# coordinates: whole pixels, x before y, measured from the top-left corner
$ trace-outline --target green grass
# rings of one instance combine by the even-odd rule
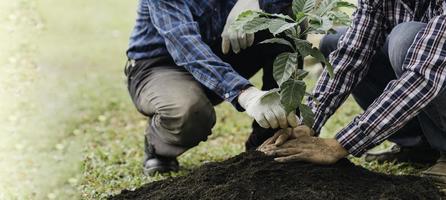
[[[99,1],[78,0],[74,1],[40,0],[20,0],[15,3],[0,3],[10,11],[1,15],[0,23],[14,30],[16,34],[0,32],[3,44],[11,51],[1,57],[0,85],[7,86],[0,88],[0,94],[10,98],[2,98],[0,125],[8,129],[0,132],[4,146],[0,146],[0,199],[101,199],[119,192],[123,189],[134,189],[144,184],[171,176],[182,175],[208,161],[220,161],[238,154],[244,150],[244,142],[250,131],[250,120],[245,114],[236,112],[232,106],[226,103],[216,107],[218,121],[209,139],[182,155],[179,159],[183,168],[181,172],[166,176],[146,177],[142,175],[141,164],[143,153],[143,134],[147,120],[135,110],[127,93],[123,68],[125,61],[125,51],[135,15],[136,2],[119,0]],[[361,111],[354,101],[350,98],[329,121],[323,130],[323,137],[331,137]],[[416,174],[421,169],[406,165],[366,163],[359,159],[354,159],[355,162],[375,171],[396,174]],[[259,86],[259,74],[252,81]],[[13,98],[16,91],[21,91],[19,98]],[[316,78],[314,74],[309,81],[314,84]]]

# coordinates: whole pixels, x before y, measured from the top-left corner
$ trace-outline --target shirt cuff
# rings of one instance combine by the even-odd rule
[[[376,143],[375,145],[373,138],[368,134],[363,131],[364,130],[355,119],[353,122],[352,122],[346,127],[339,132],[335,137],[338,142],[352,155],[356,157],[360,157],[361,156],[367,151],[371,149],[377,145]]]
[[[238,97],[242,91],[252,86],[253,86],[250,82],[242,77],[241,77],[237,80],[232,80],[232,82],[236,82],[238,83],[232,86],[233,87],[229,87],[226,85],[222,85],[219,87],[217,88],[221,88],[223,89],[219,91],[218,90],[215,92],[223,94],[223,96],[224,100],[230,103],[235,107],[237,111],[243,112],[245,110],[239,105],[238,101]],[[224,90],[223,88],[229,88],[231,89]],[[221,91],[223,91],[224,92],[219,92]]]

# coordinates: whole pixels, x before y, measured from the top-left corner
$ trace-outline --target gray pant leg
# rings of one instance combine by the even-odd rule
[[[157,155],[169,157],[175,157],[195,146],[200,142],[206,140],[216,122],[215,112],[213,107],[200,84],[186,71],[180,67],[172,65],[173,66],[158,66],[149,68],[144,72],[145,78],[139,82],[139,88],[135,94],[133,99],[138,110],[145,115],[149,117],[149,124],[146,133],[149,137],[149,141],[153,146]]]
[[[417,117],[424,135],[432,147],[441,151],[446,152],[446,91],[442,91],[431,103],[427,105]],[[394,28],[389,36],[389,57],[397,77],[401,76],[404,72],[402,66],[409,48],[412,44],[418,32],[422,30],[426,25],[425,23],[415,22],[407,22],[399,25]]]

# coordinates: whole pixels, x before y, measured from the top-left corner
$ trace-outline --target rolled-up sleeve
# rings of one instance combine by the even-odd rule
[[[446,80],[446,15],[440,15],[435,17],[429,21],[425,29],[418,33],[414,42],[409,49],[403,66],[404,72],[400,78],[389,83],[382,94],[368,108],[363,114],[359,116],[346,127],[338,133],[336,137],[341,144],[353,155],[359,156],[371,148],[379,144],[402,127],[418,114],[425,107],[441,92],[445,90]]]
[[[151,21],[162,37],[164,38],[167,49],[177,65],[183,67],[193,75],[195,79],[214,92],[222,98],[231,103],[238,108],[236,99],[242,90],[249,86],[250,82],[235,71],[229,64],[224,62],[212,52],[211,48],[202,40],[197,22],[193,20],[193,16],[186,1],[178,0],[149,0],[147,5],[149,6]]]
[[[375,53],[378,46],[384,44],[383,26],[384,22],[382,11],[374,1],[370,0],[360,0],[358,7],[351,26],[343,36],[338,45],[338,49],[331,53],[330,57],[330,61],[333,65],[334,69],[334,77],[330,78],[327,70],[324,70],[318,81],[316,86],[313,92],[314,96],[318,101],[314,101],[310,96],[309,100],[309,104],[312,108],[315,114],[315,122],[312,128],[318,133],[329,118],[346,99],[351,92],[359,83],[366,74],[370,64],[370,60]]]

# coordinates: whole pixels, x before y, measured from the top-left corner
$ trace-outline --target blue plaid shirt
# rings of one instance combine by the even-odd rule
[[[130,39],[129,48],[127,52],[129,59],[139,60],[163,56],[171,56],[177,65],[183,67],[191,73],[195,79],[227,101],[234,103],[241,90],[250,85],[249,81],[244,78],[235,71],[229,64],[224,62],[214,54],[209,46],[219,40],[221,34],[225,25],[226,19],[237,0],[190,0],[186,1],[182,0],[140,0],[137,12],[136,24]],[[268,12],[278,12],[282,5],[292,2],[290,0],[259,0],[260,7]]]

